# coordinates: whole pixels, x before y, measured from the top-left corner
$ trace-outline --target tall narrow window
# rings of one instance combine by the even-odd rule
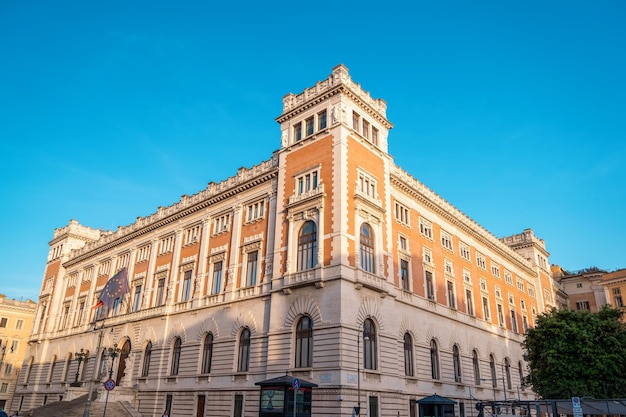
[[[400,270],[401,288],[406,291],[409,291],[409,264],[407,260],[401,259],[400,262]]]
[[[318,130],[322,130],[326,128],[327,126],[327,111],[325,110],[319,113],[318,114]]]
[[[476,350],[473,350],[472,357],[472,362],[474,374],[474,381],[475,385],[481,385],[480,363],[479,360],[478,354]]]
[[[375,273],[374,256],[374,243],[373,234],[370,226],[366,222],[361,226],[360,235],[360,246],[361,268],[366,271],[371,273]]]
[[[446,281],[446,285],[448,300],[448,304],[450,308],[455,309],[456,309],[456,302],[455,297],[454,282],[452,281]]]
[[[314,132],[314,119],[315,118],[311,117],[305,120],[306,130],[306,136],[309,136],[313,134]]]
[[[249,368],[250,348],[250,331],[248,328],[244,328],[241,333],[239,339],[238,359],[237,372],[247,372]]]
[[[171,366],[170,375],[174,376],[178,375],[181,352],[182,341],[180,338],[176,338],[173,345]]]
[[[374,322],[370,319],[365,319],[363,327],[363,342],[364,368],[373,370],[377,369],[377,360],[376,337],[376,328]]]
[[[436,380],[440,379],[439,357],[438,346],[436,341],[432,338],[430,345],[431,372],[431,377]]]
[[[141,307],[141,305],[142,285],[136,285],[135,287],[134,296],[133,311],[138,311]]]
[[[467,314],[471,316],[475,316],[473,301],[473,297],[472,290],[466,288],[465,292],[466,294],[466,298]]]
[[[435,299],[434,286],[433,279],[433,275],[431,271],[425,271],[425,276],[426,294],[428,299],[433,300]]]
[[[236,394],[234,400],[234,404],[233,417],[242,417],[243,415],[243,403],[244,399],[243,395],[239,394]]]
[[[184,275],[182,293],[182,297],[181,302],[185,302],[189,300],[191,296],[192,276],[192,270],[187,270],[189,271],[185,271]]]
[[[211,290],[211,294],[215,295],[220,293],[221,289],[222,281],[222,277],[223,261],[218,261],[213,264],[213,277]]]
[[[367,417],[379,417],[379,407],[378,402],[379,404],[378,397],[376,396],[369,396],[369,416]]]
[[[459,349],[457,345],[453,345],[453,362],[454,374],[455,382],[460,383],[462,382],[462,372],[461,359]]]
[[[296,141],[300,141],[302,138],[302,123],[300,122],[294,126],[294,140]]]
[[[247,259],[246,282],[246,286],[252,286],[256,285],[258,265],[258,251],[248,252]]]
[[[523,370],[523,366],[521,361],[519,361],[518,364],[518,370],[520,385],[523,389],[525,386],[524,375]]]
[[[147,377],[149,374],[150,364],[152,352],[152,343],[150,342],[149,341],[145,348],[144,352],[141,377]]]
[[[414,370],[413,347],[413,340],[410,334],[408,332],[404,334],[404,356],[405,376],[414,376]]]
[[[316,266],[317,250],[317,231],[316,224],[312,221],[308,221],[301,227],[298,238],[298,253],[297,270],[301,271],[313,268]]]
[[[213,333],[207,333],[203,339],[202,350],[202,355],[201,374],[209,374],[211,371],[211,367],[213,348]]]
[[[492,353],[490,356],[490,368],[492,383],[492,387],[497,387],[497,379],[496,368],[495,359]]]
[[[157,288],[156,301],[156,306],[160,306],[164,304],[165,282],[165,278],[162,278],[158,280]]]
[[[307,316],[303,316],[299,321],[296,330],[295,357],[295,368],[306,368],[312,366],[313,342],[313,331],[311,318]]]

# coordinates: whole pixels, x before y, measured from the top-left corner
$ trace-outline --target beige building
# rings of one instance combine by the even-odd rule
[[[117,230],[105,232],[80,225],[76,220],[54,231],[44,275],[35,325],[16,397],[28,408],[86,393],[93,375],[100,392],[109,372],[118,385],[111,393],[111,399],[127,399],[144,416],[160,416],[165,408],[177,416],[250,417],[270,408],[257,383],[289,374],[314,384],[310,407],[314,416],[347,416],[360,404],[362,416],[418,416],[416,401],[435,393],[454,400],[456,416],[475,415],[476,399],[534,399],[534,394],[521,383],[525,370],[521,344],[526,327],[532,326],[538,313],[556,304],[545,244],[529,230],[500,240],[396,164],[387,149],[391,124],[386,117],[386,102],[373,98],[351,79],[346,68],[340,65],[324,80],[298,94],[285,95],[276,141],[278,149],[266,160],[217,183]],[[127,267],[130,291],[94,329],[94,305],[108,278]],[[74,352],[90,351],[79,377],[82,387],[68,387],[79,368]],[[103,349],[115,345],[121,350],[113,365]],[[289,407],[288,398],[274,398],[274,409]],[[307,396],[297,399],[302,412],[309,408]]]
[[[22,301],[7,299],[4,294],[0,294],[0,409],[11,411],[18,408],[12,401],[22,364],[26,355],[28,338],[31,332],[37,304],[30,300]]]

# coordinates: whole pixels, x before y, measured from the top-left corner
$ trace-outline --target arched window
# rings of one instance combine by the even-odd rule
[[[297,368],[312,367],[312,358],[313,350],[312,341],[313,343],[312,334],[313,336],[312,322],[311,318],[307,316],[303,316],[299,321],[296,329],[295,360],[295,367]]]
[[[367,223],[363,223],[360,230],[360,254],[361,268],[366,271],[371,273],[375,273],[374,252],[374,242],[373,233],[371,227]]]
[[[525,384],[523,370],[523,365],[521,361],[519,361],[518,364],[518,369],[520,384],[523,390],[525,386]]]
[[[172,352],[172,359],[171,366],[170,375],[174,376],[178,375],[180,362],[181,350],[182,341],[178,336],[174,342]]]
[[[459,349],[457,345],[453,345],[453,362],[454,374],[455,382],[460,383],[462,382],[462,372],[461,359]]]
[[[492,383],[492,387],[497,387],[497,379],[496,368],[495,359],[492,353],[490,356],[490,368]]]
[[[436,380],[440,379],[439,357],[438,346],[436,341],[432,338],[430,345],[431,372],[431,377]]]
[[[312,221],[308,221],[301,227],[298,238],[298,247],[297,270],[301,271],[313,268],[316,266],[317,252],[317,229],[316,224]]]
[[[141,377],[146,377],[149,375],[150,363],[152,351],[152,343],[150,342],[149,341],[145,348],[144,352]]]
[[[240,372],[247,372],[249,368],[250,348],[250,331],[248,328],[244,328],[240,335],[239,342],[238,362],[237,371]]]
[[[504,364],[507,388],[512,390],[511,370],[511,366],[509,358],[505,358],[505,364]]]
[[[363,342],[364,368],[373,370],[377,369],[376,330],[374,323],[371,319],[365,319],[363,327]]]
[[[204,374],[208,374],[211,372],[211,368],[213,345],[213,333],[207,333],[204,338],[202,348],[202,353],[201,358],[202,356],[201,373]]]
[[[414,376],[414,370],[413,347],[413,340],[410,334],[407,331],[404,335],[404,356],[405,376]]]
[[[478,354],[476,350],[473,350],[472,365],[473,363],[474,379],[475,385],[481,385],[480,364]]]

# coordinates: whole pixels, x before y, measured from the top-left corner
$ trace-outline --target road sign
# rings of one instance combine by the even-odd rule
[[[297,390],[300,388],[301,384],[299,379],[298,378],[294,378],[292,384],[294,389]]]
[[[579,397],[572,397],[572,405],[573,413],[574,417],[583,417],[583,412],[581,404],[580,399]]]
[[[110,391],[114,389],[116,385],[114,380],[110,379],[108,379],[108,380],[104,382],[104,388],[108,391]]]

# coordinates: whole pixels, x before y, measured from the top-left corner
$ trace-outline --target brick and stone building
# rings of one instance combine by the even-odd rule
[[[317,385],[312,394],[312,416],[347,416],[360,403],[362,416],[418,416],[415,401],[435,393],[456,401],[456,415],[474,415],[476,399],[532,399],[535,395],[521,383],[525,367],[521,345],[525,329],[534,323],[536,315],[554,305],[554,291],[544,243],[529,231],[500,240],[396,164],[388,151],[390,124],[383,99],[376,99],[354,82],[341,64],[326,79],[299,93],[284,96],[276,151],[265,160],[199,192],[114,231],[93,230],[74,221],[54,231],[44,275],[34,330],[17,393],[26,409],[86,392],[93,374],[99,383],[109,375],[120,385],[110,395],[128,399],[143,416],[158,416],[169,407],[175,416],[257,416],[262,405],[257,383],[288,374]],[[107,280],[124,266],[128,271],[130,291],[104,320],[94,324],[94,303]],[[80,377],[81,387],[68,388],[78,365],[73,354],[81,349],[90,351]],[[121,353],[113,365],[103,349],[116,344]]]

